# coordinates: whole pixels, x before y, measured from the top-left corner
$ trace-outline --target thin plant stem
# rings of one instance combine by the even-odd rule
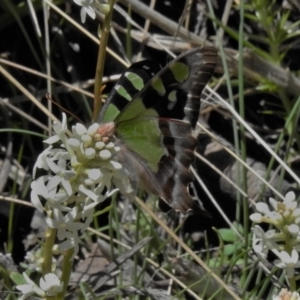
[[[101,35],[100,44],[98,54],[96,70],[95,78],[94,93],[94,101],[93,120],[94,123],[97,119],[101,108],[102,99],[101,94],[102,96],[102,81],[104,68],[104,64],[106,55],[106,48],[110,31],[111,22],[113,11],[113,6],[115,2],[115,0],[112,0],[108,1],[109,11],[105,16],[103,29]]]
[[[245,110],[244,95],[243,64],[243,60],[239,59],[238,67],[239,85],[239,112],[242,118],[245,119]],[[248,198],[245,197],[239,194],[243,201],[244,231],[245,238],[244,240],[245,246],[244,244],[245,249],[248,249],[248,241],[249,221]],[[244,1],[241,1],[240,6],[240,12],[239,35],[239,53],[242,54],[243,50],[243,44],[244,36],[243,38],[244,26]],[[246,132],[245,128],[241,123],[240,128],[240,132],[241,136],[240,145],[242,160],[246,161],[247,156],[246,137]],[[248,262],[248,253],[246,250],[244,253],[244,258],[243,262],[244,266],[241,281],[241,286],[247,281],[248,269],[247,270]],[[247,169],[243,166],[241,166],[241,175],[242,180],[241,185],[244,192],[248,193],[247,174]],[[243,56],[240,54],[240,58]]]
[[[74,248],[72,248],[65,251],[64,256],[62,270],[61,280],[63,284],[63,291],[57,295],[57,300],[63,300],[67,289],[70,277],[72,271],[73,261]]]
[[[52,270],[52,258],[53,254],[52,251],[56,235],[57,230],[52,228],[48,227],[45,236],[45,242],[43,251],[43,255],[42,272],[43,276],[51,272]]]

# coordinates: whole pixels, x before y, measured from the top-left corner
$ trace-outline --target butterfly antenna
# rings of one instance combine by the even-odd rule
[[[178,34],[181,26],[182,27],[185,20],[187,25],[189,24],[189,14],[191,5],[191,1],[189,0],[187,1],[186,1],[182,14],[179,20],[177,29],[175,33],[173,42],[170,48],[171,52],[173,48],[175,48],[176,41],[176,37],[178,37]]]
[[[81,120],[75,115],[65,108],[52,99],[49,93],[47,93],[46,96],[47,100],[52,102],[52,103],[58,107],[63,111],[67,113],[67,114],[72,116],[73,118],[77,120],[81,123],[83,123],[82,120]]]

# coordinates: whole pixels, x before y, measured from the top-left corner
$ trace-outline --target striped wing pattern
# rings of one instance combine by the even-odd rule
[[[189,194],[188,187],[193,179],[189,169],[194,160],[194,151],[198,144],[191,131],[195,127],[199,114],[201,93],[213,74],[217,59],[217,51],[211,47],[204,47],[191,50],[179,56],[162,69],[153,61],[145,61],[134,64],[124,72],[105,104],[99,118],[100,123],[115,122],[115,138],[121,149],[119,159],[128,171],[132,183],[134,187],[140,186],[147,191],[158,196],[172,208],[183,213],[200,210]]]

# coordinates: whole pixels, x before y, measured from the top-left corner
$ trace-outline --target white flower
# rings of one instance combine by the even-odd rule
[[[297,207],[297,203],[295,200],[295,196],[294,192],[291,191],[286,194],[284,199],[283,202],[280,202],[276,201],[272,198],[269,199],[269,201],[272,206],[275,210],[279,212],[284,213],[284,211],[294,211]]]
[[[91,5],[93,2],[93,0],[73,0],[77,5],[82,6],[80,14],[81,15],[81,19],[82,23],[85,23],[86,18],[86,14],[87,14],[93,19],[95,19],[96,15],[96,14],[92,6]]]
[[[44,277],[40,278],[40,282],[39,283],[41,288],[45,291],[48,296],[55,296],[63,290],[63,285],[55,274],[51,273],[49,273],[44,276]]]
[[[275,260],[274,263],[278,268],[286,269],[287,277],[290,278],[294,276],[294,269],[300,267],[300,261],[298,261],[299,256],[296,250],[294,249],[293,248],[292,253],[290,256],[286,251],[281,251],[279,254],[279,260]]]
[[[55,208],[53,210],[53,218],[46,218],[46,222],[49,227],[57,229],[57,236],[59,240],[63,240],[69,236],[69,232],[73,233],[81,229],[82,229],[83,225],[81,222],[74,222],[74,219],[77,218],[77,207],[75,207],[69,212],[64,216],[61,211]]]
[[[19,298],[17,299],[22,300],[23,300],[31,296],[32,295],[36,294],[40,296],[44,296],[45,295],[44,291],[37,286],[27,275],[24,271],[23,273],[23,276],[27,284],[19,285],[16,286],[17,289],[23,293],[23,295]]]
[[[268,250],[272,250],[280,248],[279,247],[275,241],[274,234],[275,236],[275,230],[270,230],[265,233],[261,227],[257,225],[255,227],[251,228],[253,234],[254,232],[252,245],[255,252],[257,253],[261,252],[265,254],[267,254]]]
[[[66,167],[66,160],[64,159],[59,159],[57,163],[57,164],[48,158],[47,161],[48,165],[51,170],[56,176],[52,177],[50,181],[48,183],[48,189],[50,190],[55,188],[60,184],[62,185],[68,195],[72,195],[72,188],[69,179],[75,176],[76,172],[72,170],[67,170]]]
[[[52,148],[52,146],[50,146],[42,152],[38,157],[33,169],[33,178],[35,178],[37,168],[46,170],[47,171],[49,170],[48,163],[47,165],[46,159]]]
[[[44,207],[40,199],[40,196],[44,198],[51,207],[59,209],[61,211],[70,211],[71,209],[61,203],[65,202],[69,197],[69,195],[64,191],[60,190],[56,193],[56,189],[49,190],[48,183],[46,186],[45,182],[46,183],[53,177],[49,175],[45,175],[40,177],[36,180],[31,183],[31,201],[35,207],[36,208],[41,212],[45,211],[44,210]]]
[[[24,260],[25,262],[20,264],[22,267],[28,269],[41,273],[41,267],[43,263],[44,260],[42,256],[42,249],[40,248],[36,249],[38,250],[27,251]],[[52,268],[55,268],[56,266],[57,261],[53,256],[52,258]]]
[[[127,188],[130,186],[127,172],[120,163],[116,161],[117,154],[120,150],[120,146],[115,146],[114,137],[109,136],[101,136],[106,134],[106,130],[100,130],[99,124],[95,123],[87,128],[83,125],[79,123],[72,127],[73,137],[68,139],[66,135],[67,128],[66,117],[64,113],[62,123],[56,122],[53,127],[56,135],[46,141],[49,144],[60,142],[60,148],[53,148],[51,146],[40,155],[38,161],[35,166],[34,173],[38,167],[47,171],[51,171],[51,175],[44,175],[32,182],[31,200],[34,205],[39,211],[47,213],[46,223],[51,228],[57,229],[57,237],[59,241],[63,241],[58,245],[58,250],[65,251],[74,247],[74,256],[78,252],[80,240],[78,236],[78,231],[82,231],[88,227],[93,218],[95,208],[97,204],[103,201],[118,190],[111,190],[112,183],[126,191],[133,191]],[[93,4],[92,1],[76,0],[76,3],[81,5],[85,8]],[[46,281],[46,277],[42,280]]]
[[[78,252],[79,250],[79,244],[80,240],[78,236],[77,232],[73,232],[73,233],[66,232],[66,235],[67,239],[58,245],[58,250],[62,252],[66,251],[72,248],[74,248],[73,258]]]
[[[64,144],[66,140],[66,136],[65,134],[67,130],[67,120],[66,115],[64,112],[62,115],[63,118],[62,123],[59,121],[54,121],[53,124],[53,128],[56,134],[56,135],[51,136],[51,137],[44,141],[44,143],[49,144],[53,144],[59,141],[62,141]]]
[[[268,205],[262,202],[258,202],[256,205],[256,209],[262,214],[273,220],[278,220],[282,219],[282,216],[276,211],[270,211]],[[258,223],[261,222],[259,218],[259,213],[257,213],[250,216],[251,220]],[[271,201],[273,201],[277,202],[274,199],[270,198],[270,203],[271,203],[275,204]]]

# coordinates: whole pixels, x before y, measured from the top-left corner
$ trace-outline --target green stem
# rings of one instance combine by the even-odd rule
[[[63,291],[57,295],[57,300],[63,300],[65,296],[67,289],[71,273],[73,264],[73,260],[74,248],[68,249],[70,250],[65,251],[64,256],[62,270],[61,280],[63,284]]]
[[[51,273],[52,269],[52,255],[53,257],[52,251],[56,235],[56,229],[55,229],[48,227],[48,228],[45,235],[45,243],[43,251],[43,257],[42,270],[42,274],[43,276],[49,273]]]
[[[113,6],[115,2],[115,0],[108,0],[109,8],[110,6],[109,11],[105,16],[103,30],[101,34],[100,44],[98,54],[96,70],[95,78],[94,95],[94,103],[93,118],[93,122],[97,121],[99,112],[100,112],[102,100],[101,98],[102,90],[102,81],[104,68],[104,64],[106,53],[106,47],[108,40],[110,29],[111,20],[113,12]]]
[[[288,280],[291,293],[292,292],[296,291],[297,289],[296,287],[295,276],[291,277],[293,278],[288,278]]]

